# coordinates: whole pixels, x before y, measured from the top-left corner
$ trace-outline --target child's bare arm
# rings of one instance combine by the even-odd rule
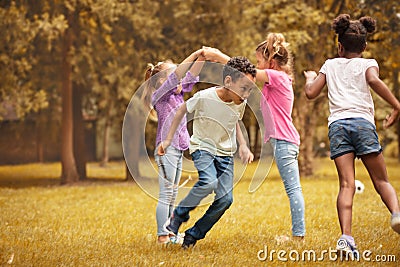
[[[178,78],[179,79],[183,78],[189,68],[191,63],[196,61],[199,57],[203,55],[203,49],[200,49],[194,52],[181,62],[176,69],[175,72]],[[199,64],[196,68],[198,70],[192,70],[200,72],[201,69]],[[196,76],[199,74],[197,73],[198,74],[192,74]],[[203,63],[204,65],[204,61],[201,65],[201,68]]]
[[[209,47],[203,47],[204,51],[204,55],[206,60],[213,62],[218,62],[224,64],[226,64],[229,60],[230,58],[231,57],[223,53],[219,50],[215,48]]]
[[[164,139],[158,147],[157,150],[158,155],[164,155],[165,153],[166,148],[170,145],[175,133],[177,130],[179,125],[186,113],[187,112],[186,103],[183,103],[178,109],[175,115],[170,128],[167,136],[165,140]]]
[[[194,76],[198,76],[202,69],[205,62],[205,58],[203,54],[203,51],[202,48],[200,53],[198,53],[198,56],[193,64],[190,69],[191,74]]]
[[[326,78],[325,74],[320,73],[318,74],[314,71],[304,71],[304,75],[306,79],[305,90],[306,97],[309,99],[313,99],[317,97],[321,92],[326,83]]]
[[[239,123],[237,123],[236,126],[236,137],[239,144],[239,155],[241,159],[244,164],[253,162],[254,156],[253,154],[248,147],[245,139],[241,130]]]
[[[366,79],[369,86],[381,97],[393,107],[391,114],[386,116],[384,123],[384,127],[386,128],[392,125],[399,120],[400,104],[399,102],[389,89],[385,83],[379,78],[378,67],[369,67],[366,72]]]

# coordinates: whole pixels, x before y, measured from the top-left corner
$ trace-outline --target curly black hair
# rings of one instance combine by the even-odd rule
[[[363,52],[366,46],[366,41],[367,33],[371,33],[375,31],[376,25],[376,20],[372,18],[367,16],[363,17],[358,20],[351,20],[350,15],[346,14],[341,14],[334,19],[332,24],[332,28],[338,36],[338,40],[343,46],[346,51],[350,52],[359,53]]]
[[[253,76],[251,77],[256,77],[256,68],[246,57],[238,56],[236,57],[232,57],[223,68],[223,79],[225,79],[225,77],[229,76],[231,77],[233,82],[235,82],[238,78],[243,77],[243,74],[249,74]]]

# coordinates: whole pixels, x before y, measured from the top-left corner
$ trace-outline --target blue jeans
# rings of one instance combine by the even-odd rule
[[[158,203],[156,209],[157,233],[158,236],[162,235],[166,235],[170,234],[163,228],[163,226],[172,213],[178,192],[179,183],[181,176],[182,169],[183,151],[177,149],[171,146],[166,149],[166,152],[164,156],[160,156],[155,153],[155,160],[157,164],[159,171],[158,180],[159,178],[159,196]]]
[[[190,235],[197,239],[203,239],[206,234],[221,217],[233,202],[233,196],[232,192],[233,186],[233,157],[227,156],[216,156],[204,150],[197,150],[191,154],[195,166],[198,171],[199,179],[198,181],[187,195],[179,204],[174,211],[174,215],[181,221],[187,221],[189,218],[189,212],[198,206],[203,199],[213,192],[215,192],[215,197],[213,202],[204,215],[197,221],[193,227],[185,231],[185,233]]]
[[[305,236],[305,205],[300,182],[300,178],[298,164],[298,159],[299,147],[295,144],[282,140],[271,138],[271,143],[274,148],[275,160],[287,194],[289,198],[292,222],[292,236]]]

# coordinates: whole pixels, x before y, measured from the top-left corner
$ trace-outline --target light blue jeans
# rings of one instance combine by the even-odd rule
[[[292,236],[305,236],[305,207],[300,180],[298,161],[299,147],[295,144],[282,140],[271,138],[270,142],[274,148],[275,160],[287,194],[289,198],[292,222]]]
[[[183,222],[189,220],[189,212],[198,206],[203,198],[214,192],[215,194],[214,201],[202,217],[197,221],[193,227],[185,231],[186,234],[189,234],[197,240],[204,238],[206,234],[221,217],[224,213],[231,205],[233,201],[233,196],[232,192],[233,186],[233,157],[229,156],[216,156],[204,150],[197,150],[192,153],[192,158],[199,175],[199,179],[188,194],[179,204],[175,209],[174,214],[179,220]]]
[[[167,235],[169,234],[163,227],[168,218],[172,215],[173,210],[175,202],[178,192],[179,182],[181,177],[182,169],[183,151],[177,149],[171,146],[166,149],[166,155],[160,156],[155,153],[155,160],[157,164],[159,172],[158,176],[159,182],[159,194],[158,203],[156,209],[157,233],[158,236],[163,235]]]

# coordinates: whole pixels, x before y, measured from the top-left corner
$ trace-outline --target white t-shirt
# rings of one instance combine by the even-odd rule
[[[378,68],[378,64],[375,59],[354,58],[350,59],[344,58],[336,58],[334,59],[328,59],[321,68],[320,72],[326,75],[326,80],[328,91],[330,114],[328,121],[328,125],[337,120],[349,118],[363,118],[374,124],[374,103],[367,83],[365,74],[367,69],[374,66]]]
[[[245,109],[246,101],[239,105],[237,105],[233,102],[225,102],[221,100],[216,91],[216,87],[212,87],[198,92],[186,102],[187,111],[190,113],[194,112],[193,119],[193,133],[190,140],[189,150],[191,154],[198,149],[205,150],[217,156],[232,156],[235,152],[237,148],[236,141],[236,123],[242,119]],[[190,121],[190,115],[187,120]]]

